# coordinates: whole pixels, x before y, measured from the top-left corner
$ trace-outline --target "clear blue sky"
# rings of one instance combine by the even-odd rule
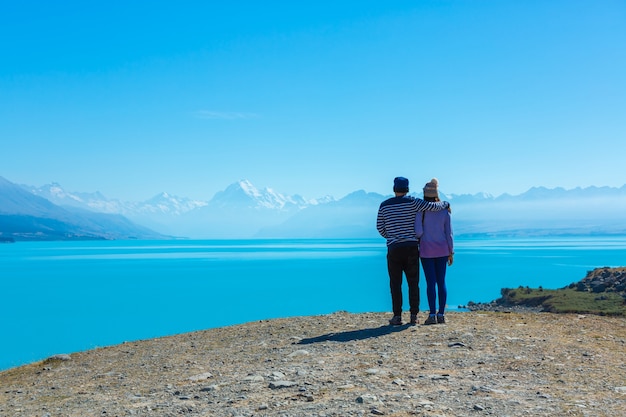
[[[110,198],[142,201],[162,191],[205,200],[239,179],[248,179],[258,187],[314,198],[330,195],[339,198],[356,189],[390,194],[393,176],[407,175],[415,192],[434,175],[445,193],[519,194],[536,185],[551,187],[623,186],[626,176],[626,1],[595,0],[341,1],[1,1],[0,6],[0,175],[13,182],[37,186],[56,181],[71,191],[100,191]]]

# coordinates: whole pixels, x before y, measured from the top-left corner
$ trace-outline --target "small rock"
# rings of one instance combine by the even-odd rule
[[[270,381],[269,388],[273,389],[288,388],[297,385],[295,382],[291,381],[286,381],[282,380],[284,381],[275,381],[271,382]]]
[[[70,361],[71,359],[70,355],[66,354],[56,354],[58,355],[54,355],[46,359],[45,362],[56,361]]]
[[[244,381],[253,382],[262,382],[264,381],[264,377],[260,375],[250,375],[248,376],[247,376],[243,379]]]
[[[300,397],[302,397],[308,402],[313,402],[314,400],[314,399],[313,395],[309,394],[300,394]]]
[[[357,403],[363,404],[374,405],[381,405],[382,403],[375,394],[364,394],[356,398]]]
[[[197,375],[193,376],[192,376],[188,378],[189,381],[196,382],[212,378],[214,376],[210,373],[208,372]]]
[[[288,357],[293,358],[293,357],[302,356],[308,356],[310,353],[306,350],[296,350],[288,355]]]
[[[379,402],[378,397],[373,394],[362,394],[364,395],[359,395],[356,400],[359,404],[374,404]]]

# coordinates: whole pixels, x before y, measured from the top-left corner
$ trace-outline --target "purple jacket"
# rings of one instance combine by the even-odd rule
[[[448,256],[454,252],[451,224],[451,218],[450,213],[446,210],[435,212],[425,212],[417,214],[415,224],[415,231],[420,240],[419,249],[421,258],[434,258]]]

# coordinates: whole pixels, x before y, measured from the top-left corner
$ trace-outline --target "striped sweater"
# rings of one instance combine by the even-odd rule
[[[387,240],[387,247],[418,246],[419,240],[415,232],[415,220],[418,212],[429,211],[439,211],[449,208],[449,202],[428,202],[406,195],[399,197],[393,197],[381,203],[378,213],[377,220],[377,229],[381,236]]]

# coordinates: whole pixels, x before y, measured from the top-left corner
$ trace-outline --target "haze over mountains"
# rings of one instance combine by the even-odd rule
[[[199,238],[363,238],[378,237],[374,222],[379,204],[390,196],[358,190],[338,200],[330,197],[308,201],[299,195],[287,196],[268,188],[258,189],[247,180],[235,182],[208,201],[199,201],[164,193],[142,202],[129,202],[108,198],[97,192],[68,192],[59,184],[55,183],[37,187],[12,184],[0,176],[0,236],[33,237],[36,232],[51,239],[60,238],[152,239],[174,237]],[[620,188],[594,187],[572,189],[535,187],[517,196],[506,194],[496,197],[484,193],[472,195],[439,195],[452,204],[454,235],[488,235],[511,236],[612,234],[626,234],[626,185]]]
[[[120,214],[95,212],[77,207],[62,207],[32,193],[27,190],[0,177],[0,240],[55,240],[78,239],[156,239],[164,236],[145,227],[135,224]]]

